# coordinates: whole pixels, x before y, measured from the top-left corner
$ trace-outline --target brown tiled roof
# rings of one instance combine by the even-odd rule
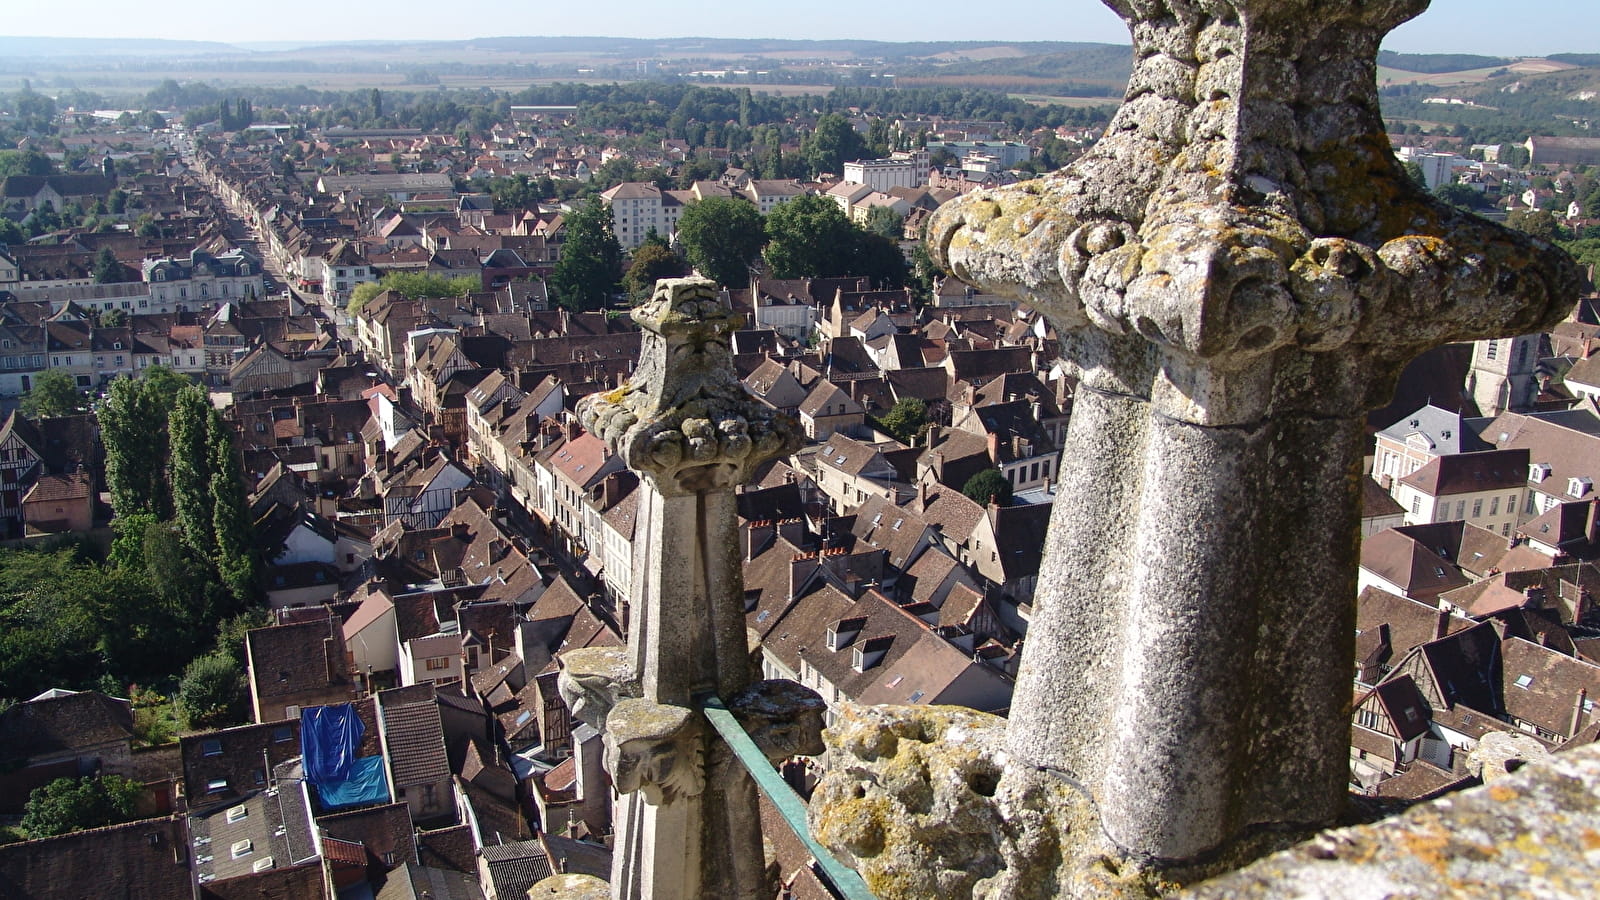
[[[182,821],[175,818],[159,818],[70,833],[61,836],[0,846],[0,895],[10,900],[79,900],[117,895],[139,900],[192,900],[188,841]]]
[[[326,896],[321,867],[317,865],[302,865],[294,867],[277,867],[267,871],[204,884],[199,887],[199,900],[320,900]]]
[[[192,806],[218,801],[259,790],[265,783],[264,757],[274,767],[301,754],[299,719],[290,719],[262,724],[248,725],[183,736],[180,741],[185,792]],[[219,780],[227,782],[225,790],[218,792],[209,791],[208,785]]]
[[[407,689],[380,692],[379,697],[388,762],[396,788],[432,783],[448,778],[451,774],[444,740],[441,716],[430,687],[426,700],[409,702],[399,692]]]
[[[0,761],[11,762],[62,755],[111,743],[130,741],[132,737],[133,716],[128,701],[110,697],[97,691],[85,691],[54,698],[17,703],[0,715]]]
[[[1600,666],[1565,655],[1519,638],[1508,638],[1501,645],[1505,708],[1510,715],[1558,735],[1569,736],[1575,710],[1579,715],[1579,728],[1597,718],[1596,703],[1600,703]]]
[[[1519,449],[1465,453],[1436,457],[1414,472],[1401,478],[1400,482],[1435,497],[1500,490],[1516,490],[1525,487],[1528,478],[1529,450]]]
[[[320,816],[316,823],[326,836],[363,845],[370,855],[369,864],[375,859],[382,868],[393,868],[383,863],[386,854],[394,853],[396,867],[403,862],[417,863],[417,853],[413,823],[406,802],[398,802],[382,806]]]
[[[338,619],[332,616],[328,619],[249,630],[245,637],[252,668],[250,674],[263,707],[268,707],[270,700],[323,692],[328,696],[321,702],[335,702],[348,683],[345,671],[345,649]]]

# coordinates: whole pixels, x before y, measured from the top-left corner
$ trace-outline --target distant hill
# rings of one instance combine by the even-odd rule
[[[1388,51],[1380,51],[1377,64],[1385,67],[1423,74],[1436,74],[1458,72],[1510,65],[1515,60],[1497,57],[1467,54],[1405,54]]]
[[[25,37],[0,36],[0,58],[48,58],[94,56],[102,57],[199,56],[236,55],[247,52],[236,46],[222,42],[156,39]]]

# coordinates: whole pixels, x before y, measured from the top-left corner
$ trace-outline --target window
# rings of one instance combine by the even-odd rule
[[[214,779],[207,782],[207,793],[219,793],[228,790],[228,783],[226,779]]]
[[[1498,496],[1491,499],[1491,503],[1489,515],[1492,516],[1497,516],[1499,513],[1500,500]]]
[[[289,726],[280,726],[275,728],[272,733],[272,739],[274,743],[280,743],[287,742],[293,739],[293,729]]]
[[[1532,676],[1524,674],[1517,677],[1514,683],[1517,687],[1525,689],[1530,688],[1534,680]]]
[[[222,748],[220,740],[214,739],[206,739],[201,741],[201,747],[202,755],[208,757],[222,755]]]
[[[1411,513],[1415,515],[1420,513],[1420,495],[1413,495],[1411,502]]]
[[[426,669],[430,671],[444,670],[450,667],[450,657],[434,657],[426,660]]]
[[[1493,340],[1487,342],[1486,351],[1486,358],[1493,361],[1497,356],[1498,341],[1491,341]]]
[[[1473,500],[1472,515],[1473,518],[1479,518],[1482,514],[1482,510],[1483,502],[1481,498]]]
[[[1456,506],[1454,519],[1461,520],[1465,518],[1465,500],[1457,501]]]
[[[231,855],[233,859],[238,859],[253,853],[253,845],[251,839],[244,839],[233,843],[231,847]]]
[[[246,807],[242,805],[238,805],[228,809],[226,815],[226,821],[231,824],[244,820],[248,816],[248,811]]]

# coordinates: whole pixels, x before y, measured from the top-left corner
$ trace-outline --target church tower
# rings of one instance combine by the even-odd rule
[[[1533,335],[1475,341],[1471,368],[1468,375],[1466,387],[1483,416],[1494,416],[1504,411],[1527,412],[1532,410],[1539,390],[1537,371],[1542,335]]]

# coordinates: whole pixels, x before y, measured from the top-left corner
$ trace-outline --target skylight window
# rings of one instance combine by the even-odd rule
[[[247,817],[248,811],[242,804],[228,809],[226,816],[226,821],[231,824],[241,821]]]
[[[237,859],[250,854],[254,851],[252,841],[248,839],[244,839],[233,843],[231,847],[231,854],[232,858]]]
[[[1532,676],[1527,674],[1518,676],[1514,683],[1517,687],[1525,689],[1529,688],[1533,683],[1534,680]]]

